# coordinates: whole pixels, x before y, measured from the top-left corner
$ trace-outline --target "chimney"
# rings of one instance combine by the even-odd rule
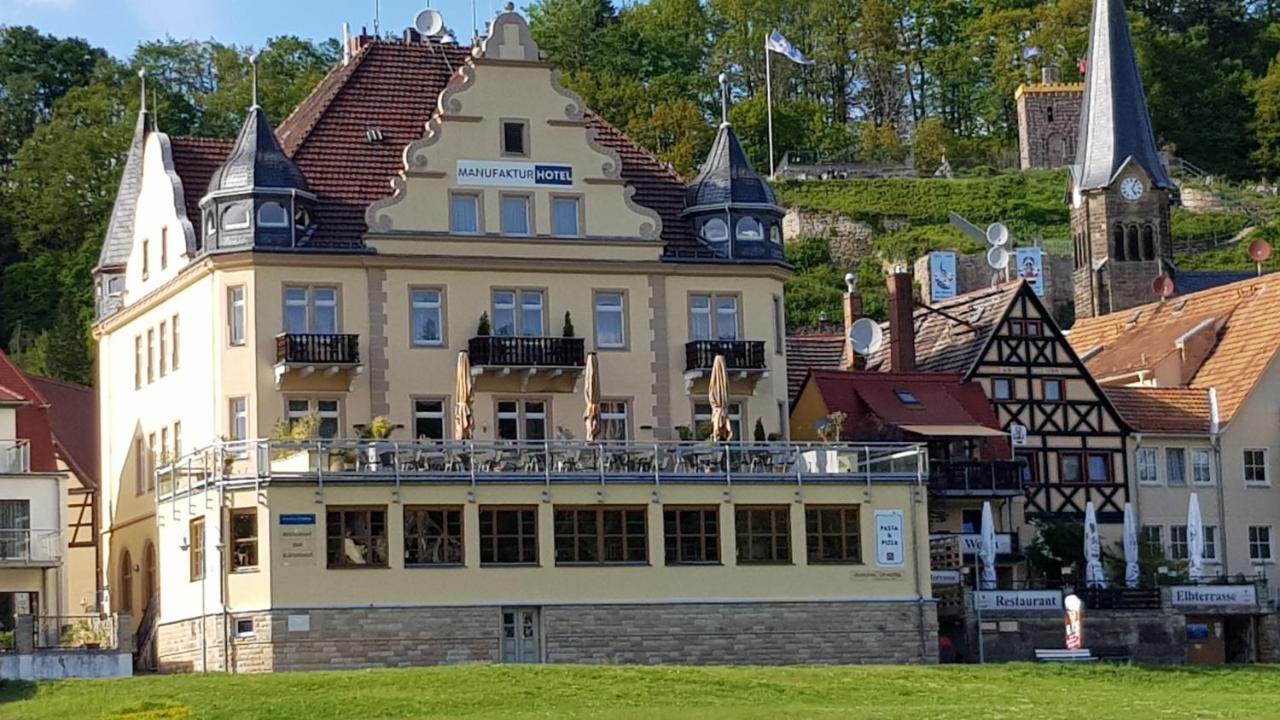
[[[1059,74],[1057,66],[1047,66],[1042,68],[1042,83],[1047,85],[1059,83]]]
[[[911,372],[915,370],[915,352],[914,307],[912,276],[906,268],[899,266],[894,269],[888,280],[889,321],[890,331],[890,369],[895,372]]]
[[[861,316],[862,302],[856,287],[856,276],[852,273],[848,273],[845,277],[847,291],[844,297],[843,306],[843,324],[845,340],[844,356],[842,365],[845,370],[860,370],[865,363],[858,354],[854,352],[848,339],[853,323]]]

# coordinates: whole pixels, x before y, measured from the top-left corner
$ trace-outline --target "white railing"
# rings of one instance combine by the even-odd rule
[[[264,440],[217,443],[157,469],[157,497],[161,497],[215,483],[250,484],[270,480],[304,480],[320,482],[602,482],[922,482],[927,475],[925,448],[916,444],[641,442],[527,441],[451,441],[319,440],[299,443]]]
[[[35,638],[33,646],[37,649],[115,649],[118,645],[118,624],[116,615],[73,615],[69,616],[39,616],[34,623]]]
[[[26,473],[30,471],[30,447],[27,439],[0,439],[0,474],[11,474]]]
[[[62,534],[60,530],[46,529],[0,529],[0,565],[13,564],[53,563],[59,561],[62,556]]]

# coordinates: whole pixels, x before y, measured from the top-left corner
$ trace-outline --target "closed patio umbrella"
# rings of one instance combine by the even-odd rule
[[[1085,582],[1088,587],[1106,587],[1106,581],[1101,560],[1101,540],[1097,524],[1095,508],[1091,501],[1086,504],[1084,536],[1086,566],[1085,571]]]
[[[1125,560],[1125,583],[1128,588],[1138,588],[1140,579],[1139,556],[1139,541],[1135,514],[1130,503],[1126,503],[1124,507],[1124,537],[1123,541]]]
[[[602,430],[601,419],[599,370],[597,353],[592,352],[587,355],[584,377],[584,392],[585,408],[583,418],[585,426],[585,434],[587,442],[594,442],[599,440]]]
[[[733,440],[733,434],[728,411],[728,379],[726,363],[723,355],[715,355],[708,388],[708,400],[711,407],[712,440],[717,442]]]
[[[474,422],[472,408],[474,390],[468,353],[464,351],[459,351],[455,380],[455,396],[454,417],[455,435],[458,440],[471,440],[474,429]]]
[[[981,564],[981,574],[980,589],[985,590],[993,590],[997,587],[996,564],[996,536],[991,505],[989,501],[984,501],[982,509],[980,533],[979,559]]]
[[[1204,533],[1197,493],[1190,493],[1188,505],[1187,531],[1188,575],[1191,581],[1198,582],[1204,578]]]

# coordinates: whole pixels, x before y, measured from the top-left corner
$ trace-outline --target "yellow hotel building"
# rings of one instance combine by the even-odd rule
[[[937,616],[931,598],[922,456],[917,447],[788,444],[781,208],[725,123],[698,178],[688,184],[587,109],[542,58],[522,17],[507,10],[473,50],[406,33],[403,40],[354,39],[343,61],[275,131],[255,106],[235,142],[167,137],[141,117],[97,273],[101,409],[103,582],[112,609],[135,614],[141,656],[165,669],[253,671],[466,662],[934,662]],[[708,375],[717,355],[728,361],[731,444],[708,443]],[[593,352],[599,364],[601,439],[585,439],[583,375]],[[472,438],[457,435],[459,355],[470,363]],[[138,565],[159,552],[153,571]]]

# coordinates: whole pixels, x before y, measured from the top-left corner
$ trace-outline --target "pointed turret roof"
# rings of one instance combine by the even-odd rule
[[[220,191],[245,190],[256,188],[289,189],[310,191],[306,179],[294,163],[284,154],[265,113],[259,106],[255,105],[250,110],[227,160],[212,176],[208,188],[210,194]]]
[[[142,185],[142,165],[146,136],[150,128],[150,117],[145,109],[139,112],[132,141],[127,154],[115,201],[101,249],[97,272],[121,267],[127,263],[131,250],[134,232],[134,223],[138,200]]]
[[[772,206],[781,212],[775,193],[768,184],[755,170],[730,123],[723,122],[706,160],[696,178],[686,190],[686,214],[712,208],[721,209],[729,205],[760,206]]]
[[[1084,92],[1076,158],[1072,171],[1077,189],[1088,190],[1109,186],[1118,170],[1131,159],[1144,169],[1157,187],[1172,189],[1173,185],[1161,160],[1153,133],[1123,0],[1094,0]]]

